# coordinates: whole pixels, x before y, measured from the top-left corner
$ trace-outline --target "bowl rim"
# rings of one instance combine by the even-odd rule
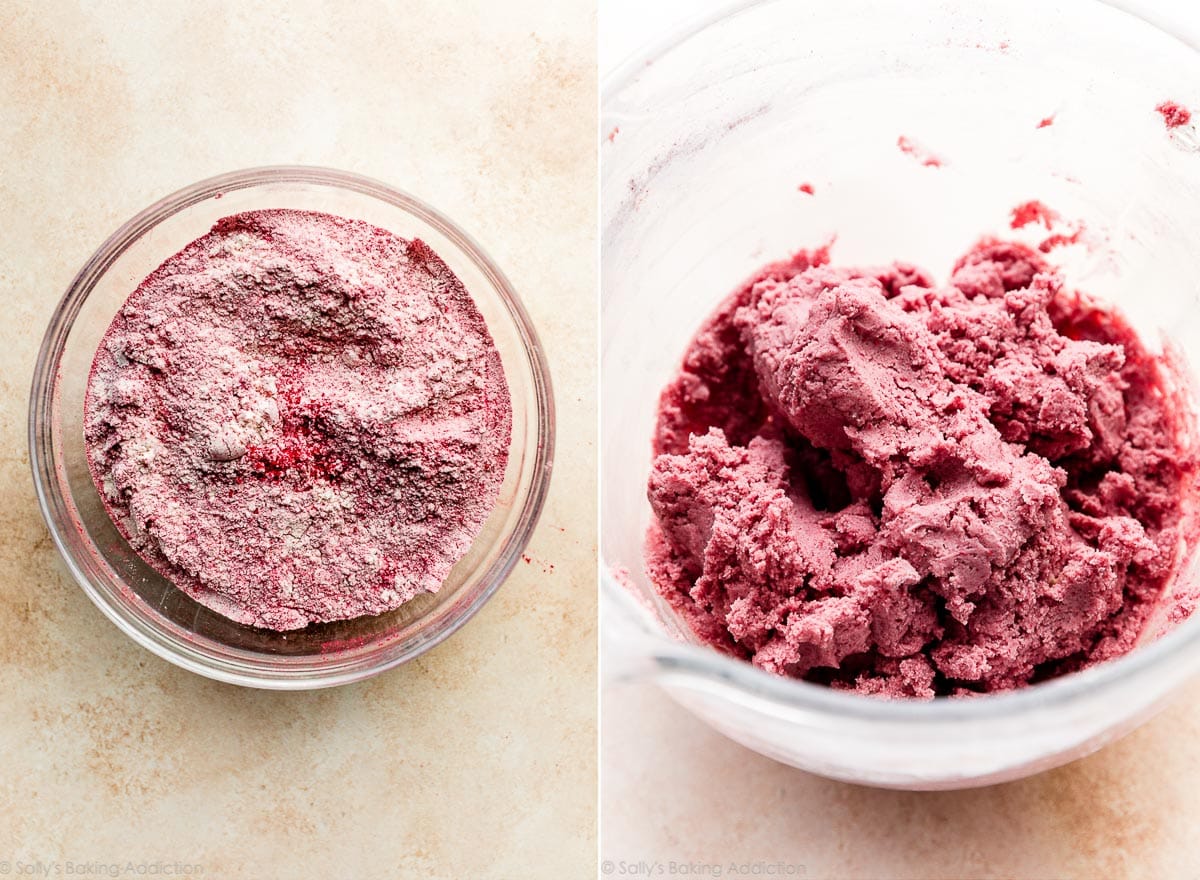
[[[602,74],[599,92],[599,106],[601,114],[612,99],[658,59],[705,31],[737,15],[755,8],[789,0],[728,0],[704,12],[686,17],[671,29],[633,51],[606,74]],[[1170,11],[1155,6],[1151,0],[1084,0],[1095,6],[1107,7],[1115,12],[1127,15],[1173,39],[1189,49],[1200,53],[1200,29],[1193,33],[1170,19]]]
[[[1076,672],[1010,691],[973,695],[968,698],[938,697],[931,700],[887,699],[829,688],[812,682],[775,675],[704,645],[676,640],[651,620],[650,612],[613,573],[612,564],[605,556],[603,547],[604,503],[600,497],[600,596],[624,623],[632,625],[646,649],[629,644],[619,647],[620,635],[612,641],[615,650],[644,650],[657,674],[666,678],[703,679],[790,712],[805,712],[874,723],[891,723],[911,727],[1027,717],[1051,705],[1059,708],[1084,702],[1131,679],[1143,679],[1174,661],[1185,674],[1194,674],[1200,666],[1200,609],[1163,635],[1120,656]],[[690,40],[740,14],[788,0],[730,0],[707,12],[686,18],[673,29],[635,50],[601,79],[600,114],[644,73]],[[1143,0],[1087,0],[1090,4],[1129,16],[1199,54],[1200,48],[1188,35],[1173,32],[1162,10]],[[604,267],[602,261],[600,308],[604,308]],[[1200,546],[1191,551],[1200,559]]]
[[[144,208],[108,236],[74,276],[52,314],[39,349],[32,377],[28,417],[28,439],[31,470],[39,507],[58,552],[73,577],[100,611],[134,642],[174,665],[213,679],[237,685],[276,690],[302,690],[336,686],[368,678],[405,663],[444,641],[468,622],[506,580],[530,540],[545,505],[553,464],[555,435],[555,405],[549,368],[539,336],[520,298],[507,277],[477,241],[444,214],[410,193],[363,175],[322,166],[278,165],[245,168],[209,177],[168,194]],[[374,652],[354,654],[339,660],[336,653],[297,656],[324,658],[320,664],[302,666],[279,655],[232,647],[237,657],[214,657],[177,637],[131,603],[119,601],[108,588],[92,583],[64,535],[68,529],[87,530],[68,513],[56,450],[54,412],[58,404],[59,368],[65,345],[79,311],[101,277],[133,243],[164,220],[217,195],[272,184],[306,184],[352,192],[380,200],[419,219],[453,242],[486,277],[512,320],[530,368],[537,432],[529,466],[530,486],[512,530],[485,579],[457,613],[440,622],[436,631],[417,634],[405,643],[383,642]],[[262,668],[254,658],[271,658],[271,668]]]

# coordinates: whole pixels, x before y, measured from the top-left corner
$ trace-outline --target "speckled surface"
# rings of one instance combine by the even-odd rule
[[[595,26],[592,0],[523,0],[508,3],[409,1],[365,4],[99,3],[0,3],[0,279],[9,311],[0,328],[0,750],[0,870],[34,862],[175,863],[201,865],[207,877],[301,877],[566,878],[595,872],[594,385],[593,345],[595,270]],[[195,180],[235,168],[280,163],[324,164],[366,174],[408,189],[453,217],[483,244],[523,294],[548,350],[558,402],[558,454],[550,499],[524,564],[465,630],[413,663],[363,684],[308,694],[273,694],[216,684],[167,665],[130,642],[94,608],[61,565],[35,505],[25,442],[28,385],[42,329],[74,272],[113,229],[151,201]]]
[[[1195,835],[1200,807],[1200,681],[1183,691],[1160,715],[1125,738],[1065,767],[1012,783],[958,792],[897,792],[838,783],[773,762],[717,734],[648,683],[606,687],[602,702],[602,857],[618,877],[621,864],[719,865],[728,878],[730,863],[788,866],[791,874],[778,870],[775,876],[825,880],[964,880],[968,878],[1020,878],[1026,880],[1121,878],[1164,878],[1190,880],[1200,876],[1200,852]]]

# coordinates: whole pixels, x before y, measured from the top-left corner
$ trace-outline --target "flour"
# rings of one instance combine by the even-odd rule
[[[277,210],[232,215],[156,269],[125,302],[97,349],[85,403],[85,439],[92,474],[112,519],[146,561],[195,599],[242,623],[279,630],[385,612],[423,592],[434,592],[470,546],[496,502],[506,465],[511,429],[511,403],[498,351],[474,302],[447,265],[420,240],[407,241],[369,224],[317,213]]]

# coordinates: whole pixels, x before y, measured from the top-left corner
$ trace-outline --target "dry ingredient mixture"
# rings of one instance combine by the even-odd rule
[[[85,439],[92,475],[113,521],[145,560],[199,602],[240,623],[276,630],[385,612],[423,592],[434,592],[467,550],[496,502],[508,455],[512,406],[498,353],[476,304],[447,265],[421,240],[405,240],[370,224],[312,212],[270,210],[228,216],[146,277],[117,314],[97,350],[85,400]]]
[[[1117,314],[1066,290],[1038,253],[1021,245],[987,240],[960,259],[945,287],[916,267],[833,268],[822,250],[767,267],[726,301],[695,336],[678,376],[661,395],[648,495],[656,518],[647,541],[647,569],[652,581],[702,640],[769,671],[870,694],[924,697],[1011,689],[1121,654],[1132,647],[1176,562],[1197,468],[1190,444],[1191,414],[1165,391],[1164,368]]]

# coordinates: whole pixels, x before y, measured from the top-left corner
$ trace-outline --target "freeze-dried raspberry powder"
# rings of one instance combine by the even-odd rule
[[[480,312],[459,279],[428,246],[361,222],[313,212],[271,210],[228,216],[145,278],[114,319],[96,353],[85,401],[85,439],[91,472],[113,522],[147,562],[197,601],[240,623],[277,630],[386,612],[423,592],[435,592],[470,546],[496,501],[506,465],[511,429],[511,403],[500,359]]]
[[[1156,110],[1163,118],[1164,122],[1168,129],[1174,129],[1188,124],[1191,120],[1191,112],[1185,107],[1173,101],[1165,101],[1156,106]]]

